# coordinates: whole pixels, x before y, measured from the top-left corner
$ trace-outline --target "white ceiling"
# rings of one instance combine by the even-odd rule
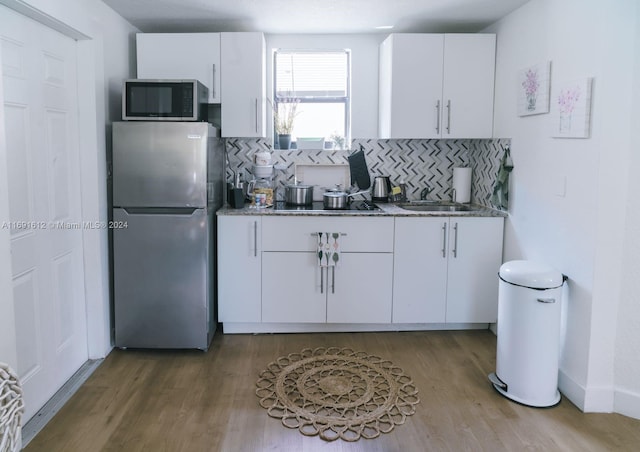
[[[143,32],[210,32],[233,31],[261,31],[267,33],[337,33],[414,32],[476,32],[521,6],[529,0],[102,0],[109,6]],[[379,30],[374,27],[393,25],[393,30]]]

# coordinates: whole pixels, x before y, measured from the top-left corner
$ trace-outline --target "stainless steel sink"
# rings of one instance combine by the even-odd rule
[[[466,205],[448,202],[411,202],[409,203],[401,203],[396,205],[401,208],[407,210],[413,211],[436,212],[452,212],[471,211],[472,209],[470,206]]]

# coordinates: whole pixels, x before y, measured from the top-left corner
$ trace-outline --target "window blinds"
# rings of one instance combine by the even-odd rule
[[[348,93],[348,51],[317,52],[307,51],[279,51],[275,53],[276,97],[280,99],[293,97],[298,99],[313,98],[327,98],[346,97]]]

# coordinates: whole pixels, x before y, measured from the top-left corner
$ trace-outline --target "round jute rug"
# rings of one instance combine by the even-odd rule
[[[281,357],[271,363],[260,373],[255,394],[260,398],[260,405],[267,410],[269,416],[281,419],[284,426],[297,429],[306,436],[318,435],[327,442],[340,438],[346,441],[356,441],[362,437],[370,439],[393,430],[395,426],[405,422],[406,417],[415,413],[415,405],[419,403],[418,392],[410,377],[392,363],[379,357],[345,348],[325,348],[307,349]]]

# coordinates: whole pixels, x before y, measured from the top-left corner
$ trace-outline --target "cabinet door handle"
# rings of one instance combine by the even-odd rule
[[[335,266],[332,266],[332,294],[336,293],[335,292]]]
[[[256,135],[258,132],[258,98],[255,98],[255,129]]]
[[[455,259],[457,256],[458,236],[458,223],[455,223],[454,226],[454,242],[453,255]]]
[[[440,132],[440,100],[438,100],[435,107],[436,109],[436,132],[439,136]]]
[[[257,221],[254,221],[254,257],[257,257],[257,232],[258,228]]]
[[[450,134],[451,113],[451,100],[448,100],[447,103],[447,125],[446,129],[448,134]]]
[[[323,287],[324,289],[324,268],[320,266],[321,280],[320,290],[321,288],[321,294],[325,293],[324,292]]]
[[[443,230],[443,238],[442,257],[445,258],[446,258],[447,237],[447,223],[443,223],[442,232]]]
[[[214,62],[212,65],[212,88],[211,86],[212,94],[212,98],[214,98],[216,97],[215,86],[215,80],[216,66]]]

